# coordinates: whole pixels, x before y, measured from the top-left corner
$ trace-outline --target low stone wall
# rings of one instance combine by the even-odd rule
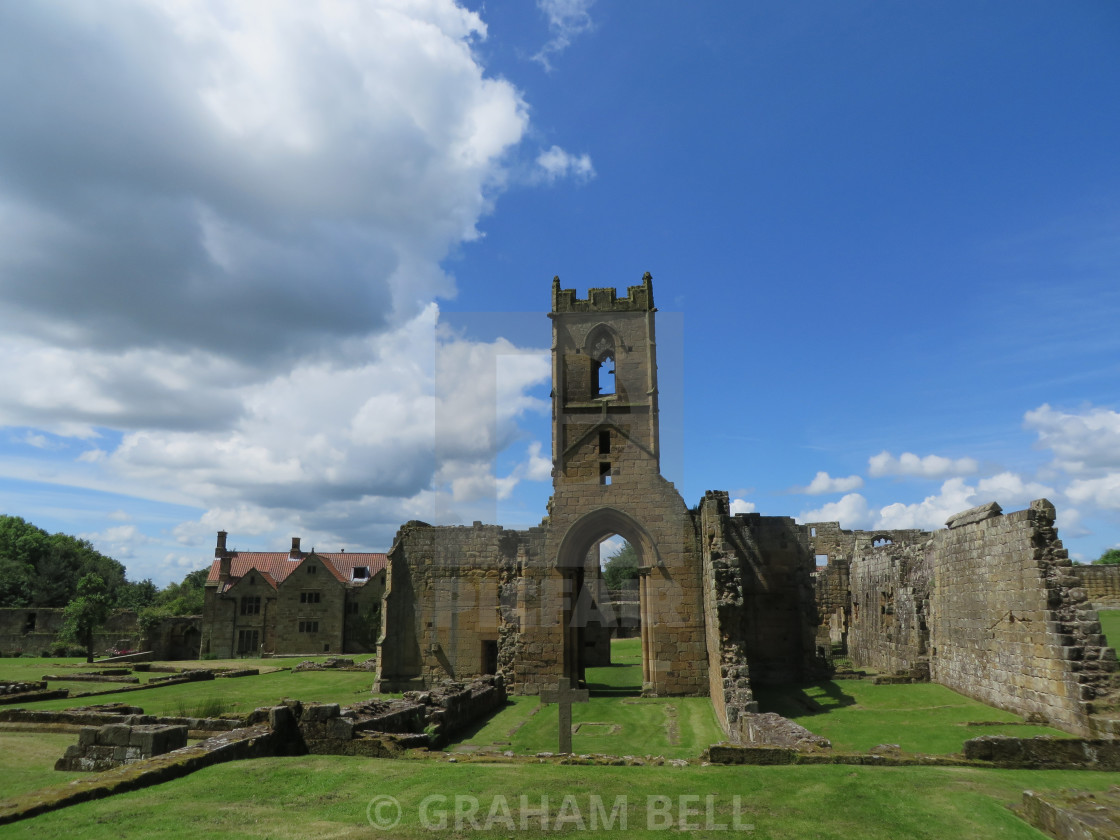
[[[213,732],[234,730],[245,725],[243,721],[217,718],[161,717],[142,714],[142,710],[137,707],[121,707],[117,709],[91,707],[86,709],[57,710],[0,709],[0,722],[39,725],[59,725],[98,726],[117,723],[135,726],[144,725],[182,725],[193,731]]]
[[[1082,769],[1112,771],[1120,770],[1120,741],[1111,740],[1039,736],[1031,738],[1019,738],[1007,736],[982,736],[964,742],[963,753],[966,758],[991,762],[1000,767],[1020,769]]]
[[[0,683],[0,695],[4,695],[24,693],[32,691],[45,690],[47,687],[45,681],[31,683],[23,682]]]
[[[1074,568],[1080,579],[1089,601],[1098,609],[1120,609],[1120,565],[1079,565]],[[1114,645],[1120,645],[1120,640],[1110,640]]]
[[[43,675],[43,681],[95,682],[118,683],[138,684],[140,681],[138,677],[130,676],[126,670],[123,674],[93,673],[77,673],[66,675]]]
[[[67,748],[65,755],[56,762],[54,769],[68,771],[101,771],[160,755],[187,746],[188,726],[150,725],[132,725],[117,723],[98,727],[85,727],[80,731],[78,743]]]
[[[1060,840],[1113,840],[1120,835],[1120,787],[1113,786],[1109,791],[1101,792],[1068,790],[1049,792],[1024,791],[1022,804],[1017,811],[1026,821],[1051,837]]]

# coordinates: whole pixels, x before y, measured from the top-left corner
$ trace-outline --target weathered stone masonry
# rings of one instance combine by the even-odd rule
[[[554,280],[552,289],[553,493],[541,525],[521,532],[478,523],[471,527],[436,527],[413,521],[402,527],[389,554],[379,650],[378,689],[396,691],[497,672],[513,692],[535,694],[565,676],[577,685],[604,650],[603,638],[617,616],[601,588],[593,550],[606,536],[621,535],[636,549],[641,567],[636,599],[640,625],[644,692],[651,695],[708,694],[730,740],[744,742],[794,737],[757,715],[754,685],[813,679],[825,674],[833,647],[846,647],[857,664],[939,682],[972,696],[1083,734],[1114,732],[1115,654],[1102,646],[1097,619],[1053,529],[1053,508],[1044,500],[1005,518],[994,504],[955,516],[946,531],[850,532],[833,523],[797,524],[792,518],[730,513],[727,492],[710,492],[692,509],[660,474],[657,350],[652,282],[648,274],[622,298],[613,288],[591,289],[584,300]]]
[[[622,535],[641,558],[636,607],[640,620],[644,692],[656,695],[709,694],[731,739],[750,740],[747,716],[755,713],[751,684],[805,679],[820,672],[813,639],[817,620],[811,580],[812,560],[805,531],[790,518],[729,514],[728,493],[710,493],[692,510],[660,472],[656,346],[652,284],[648,275],[623,298],[613,289],[592,289],[585,300],[553,283],[553,494],[540,527],[514,532],[497,526],[445,527],[411,521],[401,528],[389,553],[377,688],[384,690],[408,689],[495,671],[518,693],[536,694],[565,676],[578,683],[586,665],[597,664],[605,632],[620,619],[601,585],[593,549],[607,536]]]
[[[808,526],[831,542],[831,548],[846,564],[850,582],[848,650],[854,663],[892,673],[901,672],[932,680],[988,703],[1085,735],[1110,735],[1116,733],[1116,654],[1104,644],[1095,612],[1079,577],[1084,571],[1070,562],[1054,527],[1054,508],[1047,500],[1037,500],[1028,509],[1004,515],[994,502],[951,517],[947,529],[935,532],[844,532],[820,523]],[[818,585],[818,593],[830,594],[832,589]]]

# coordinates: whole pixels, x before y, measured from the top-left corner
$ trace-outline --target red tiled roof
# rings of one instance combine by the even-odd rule
[[[288,552],[236,552],[231,552],[231,564],[230,577],[231,581],[241,578],[252,569],[269,576],[278,584],[284,581],[309,553],[301,552],[299,559],[291,559]],[[386,555],[382,553],[315,552],[315,556],[321,559],[329,572],[337,579],[343,582],[350,582],[354,567],[367,567],[371,578],[386,567]],[[214,558],[206,583],[217,583],[219,579],[219,560]]]

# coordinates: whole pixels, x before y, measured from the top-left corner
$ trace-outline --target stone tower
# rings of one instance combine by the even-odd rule
[[[562,649],[561,673],[578,682],[596,644],[594,625],[586,617],[600,614],[599,593],[591,584],[597,572],[597,559],[588,553],[603,539],[618,534],[635,548],[641,560],[639,589],[644,690],[657,694],[706,693],[708,687],[699,552],[693,518],[675,488],[660,475],[659,428],[655,320],[652,277],[648,273],[621,298],[614,288],[592,288],[584,300],[554,279],[552,291],[553,437],[553,489],[545,550],[546,574],[560,576],[565,597],[563,614],[557,616],[564,638],[551,640]]]
[[[561,290],[559,277],[553,279],[552,303],[553,422],[552,435],[555,488],[559,491],[570,485],[611,485],[618,479],[659,474],[658,394],[652,277],[646,272],[640,285],[630,287],[626,298],[619,298],[614,288],[591,289],[586,300],[577,299],[575,290]]]

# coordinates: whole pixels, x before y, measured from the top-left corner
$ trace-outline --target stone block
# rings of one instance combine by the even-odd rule
[[[314,704],[303,707],[303,720],[307,722],[316,723],[325,722],[340,715],[340,708],[339,704]]]
[[[96,743],[108,746],[128,746],[131,737],[132,727],[122,724],[110,724],[101,728],[96,738]]]

